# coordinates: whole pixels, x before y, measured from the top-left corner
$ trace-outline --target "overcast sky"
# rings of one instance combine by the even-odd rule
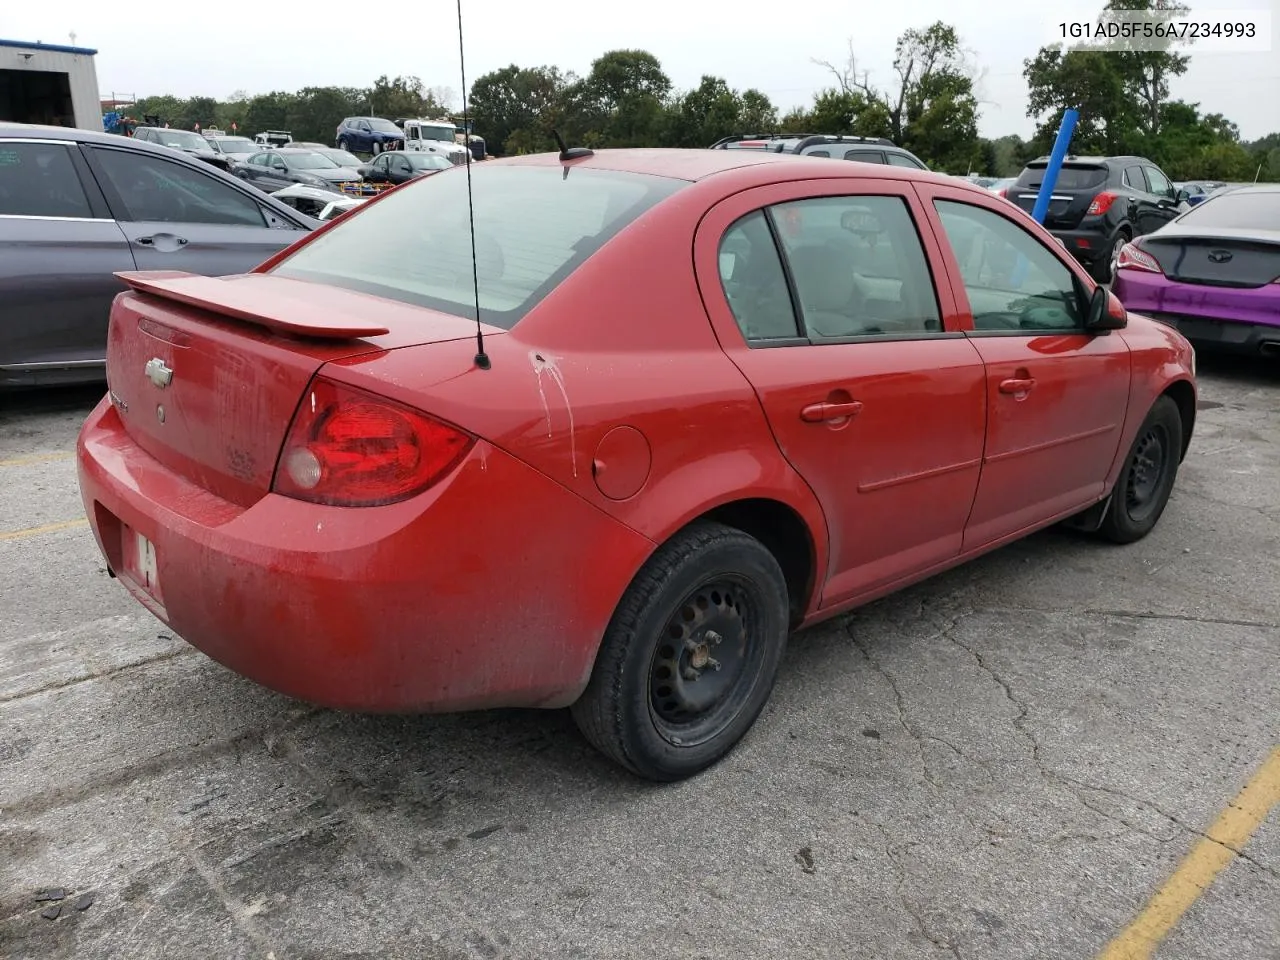
[[[900,0],[893,2],[802,0],[766,4],[757,0],[645,0],[639,3],[531,3],[526,0],[463,0],[468,79],[514,62],[522,66],[552,65],[585,74],[593,58],[610,48],[643,48],[655,54],[677,87],[695,86],[703,72],[722,76],[735,88],[759,87],[784,111],[805,103],[830,79],[812,58],[842,63],[852,38],[861,70],[869,70],[872,83],[890,83],[894,39],[904,30],[941,19],[955,25],[984,75],[980,85],[982,135],[1031,134],[1021,62],[1047,41],[1053,23],[1071,16],[1095,14],[1100,3],[1076,0],[1047,4],[1034,0]],[[455,0],[325,7],[272,6],[278,16],[238,17],[235,10],[264,12],[262,5],[200,4],[164,16],[154,7],[133,8],[94,0],[59,0],[57,4],[5,3],[0,20],[0,38],[67,44],[74,30],[76,45],[98,49],[97,68],[101,96],[158,94],[226,96],[239,89],[254,93],[323,85],[368,86],[382,73],[417,75],[428,85],[460,89]],[[1271,52],[1204,52],[1193,58],[1187,75],[1174,83],[1174,94],[1234,120],[1247,140],[1280,130],[1280,4],[1267,0],[1218,0],[1212,4],[1192,4],[1193,13],[1214,10],[1271,10]]]

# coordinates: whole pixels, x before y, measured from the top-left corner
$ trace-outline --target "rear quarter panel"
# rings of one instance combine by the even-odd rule
[[[650,211],[597,252],[509,333],[485,339],[493,367],[486,371],[474,367],[475,341],[401,349],[379,356],[337,362],[343,380],[401,398],[474,432],[552,478],[658,545],[706,511],[738,499],[769,498],[792,508],[811,532],[818,571],[826,568],[826,525],[816,497],[781,456],[752,387],[720,348],[698,293],[692,262],[692,233],[704,210],[723,192],[697,183]],[[618,443],[617,433],[602,447],[609,432],[625,425],[643,435],[643,442]],[[573,531],[555,529],[555,518],[547,518],[549,536],[573,536]]]

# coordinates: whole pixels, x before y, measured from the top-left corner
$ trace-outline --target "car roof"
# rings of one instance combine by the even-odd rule
[[[206,173],[216,169],[205,162],[182,152],[158,144],[106,132],[59,126],[21,124],[0,120],[0,141],[8,139],[27,139],[98,145],[153,155],[172,163],[187,164],[192,168]],[[275,211],[288,211],[293,216],[297,216],[299,212],[264,193],[254,198],[259,202],[264,202]]]
[[[573,166],[651,175],[696,182],[714,175],[742,171],[746,179],[753,179],[763,183],[792,178],[803,179],[825,177],[912,180],[955,184],[955,179],[942,174],[913,168],[855,164],[839,159],[746,150],[724,150],[705,148],[614,148],[597,150],[592,156],[568,161]],[[485,165],[527,165],[556,166],[562,163],[558,153],[552,152],[485,161]]]

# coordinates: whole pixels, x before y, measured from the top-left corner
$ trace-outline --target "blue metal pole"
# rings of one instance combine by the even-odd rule
[[[1064,113],[1055,143],[1052,149],[1038,196],[1031,216],[1039,223],[1043,224],[1050,204],[1050,199],[1058,177],[1078,120],[1078,110],[1068,108]]]
[[[1066,109],[1044,174],[1039,193],[1031,215],[1038,223],[1043,224],[1051,201],[1051,197],[1078,120],[1078,111],[1074,109]],[[1026,278],[1029,264],[1024,255],[1019,254],[1011,278],[1013,289],[1019,290]]]

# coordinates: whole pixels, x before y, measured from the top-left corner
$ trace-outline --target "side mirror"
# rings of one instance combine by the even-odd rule
[[[372,167],[368,165],[362,165],[357,168],[357,172],[363,177],[368,178],[372,175]]]
[[[1189,200],[1191,195],[1186,189],[1182,189],[1177,191],[1175,198],[1176,202],[1184,202]]]
[[[1097,286],[1089,299],[1085,326],[1087,330],[1093,332],[1123,329],[1127,326],[1127,312],[1117,296],[1102,286]]]

